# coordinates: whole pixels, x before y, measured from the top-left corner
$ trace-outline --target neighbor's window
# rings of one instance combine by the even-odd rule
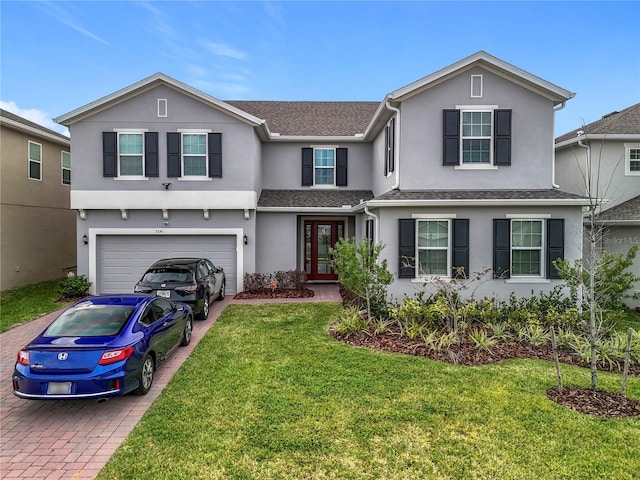
[[[462,111],[462,130],[461,140],[462,144],[462,164],[491,164],[492,130],[492,111]]]
[[[450,269],[449,260],[450,257],[449,252],[450,244],[449,240],[450,220],[418,220],[417,244],[418,270],[418,276],[424,275],[429,276],[449,276]]]
[[[35,180],[42,180],[42,145],[31,141],[28,141],[28,178]]]
[[[511,227],[511,276],[542,276],[543,220],[512,220]]]
[[[183,176],[208,176],[207,167],[207,133],[182,133],[182,146]]]
[[[640,175],[640,144],[625,144],[625,175]]]
[[[61,162],[62,180],[62,184],[67,185],[71,185],[71,157],[70,152],[66,152],[62,151],[61,154]]]
[[[118,147],[119,169],[118,176],[144,176],[144,137],[143,133],[126,133],[120,132],[118,135]]]
[[[314,148],[314,185],[335,185],[335,164],[336,152],[334,148]]]

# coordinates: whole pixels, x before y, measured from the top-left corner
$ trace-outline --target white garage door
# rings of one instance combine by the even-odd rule
[[[226,276],[226,291],[230,294],[236,294],[236,237],[232,235],[166,235],[161,236],[149,235],[98,235],[97,240],[97,259],[96,292],[105,294],[116,293],[132,293],[135,285],[149,266],[159,259],[173,257],[200,257],[210,259],[213,264],[224,269]]]

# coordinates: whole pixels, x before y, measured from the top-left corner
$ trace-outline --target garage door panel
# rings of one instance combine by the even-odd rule
[[[231,294],[236,293],[236,237],[231,235],[165,235],[161,236],[151,235],[99,235],[97,246],[97,270],[96,291],[100,293],[123,293],[132,292],[135,285],[150,265],[163,258],[180,257],[201,257],[210,259],[215,265],[224,269],[227,280],[227,292]]]

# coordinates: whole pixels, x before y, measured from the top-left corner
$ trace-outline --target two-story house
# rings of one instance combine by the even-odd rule
[[[557,180],[562,190],[584,196],[590,196],[598,206],[598,225],[603,224],[601,243],[598,247],[613,253],[626,253],[633,244],[640,242],[640,103],[622,110],[606,114],[599,120],[582,126],[557,138],[556,143],[556,162]],[[640,256],[636,256],[634,264],[630,269],[635,275],[640,276]],[[640,301],[629,300],[629,306],[640,306]]]
[[[481,51],[385,96],[381,102],[300,102],[222,101],[159,73],[55,119],[70,128],[75,172],[70,206],[78,211],[78,270],[87,273],[99,292],[130,291],[145,267],[162,256],[205,255],[226,269],[229,293],[242,290],[242,277],[245,272],[304,269],[312,281],[335,281],[328,251],[340,237],[371,238],[386,245],[383,253],[396,277],[390,292],[397,296],[421,290],[435,279],[490,270],[476,293],[504,297],[548,290],[559,282],[551,261],[558,257],[581,258],[582,198],[554,188],[554,113],[574,94]]]
[[[76,265],[76,214],[69,209],[69,202],[71,178],[70,138],[0,108],[0,291],[61,277],[64,273],[63,269]]]

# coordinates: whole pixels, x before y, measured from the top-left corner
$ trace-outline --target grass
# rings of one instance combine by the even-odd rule
[[[57,310],[69,305],[70,302],[59,302],[60,293],[58,286],[65,277],[54,280],[50,280],[13,289],[0,292],[0,332],[4,332],[10,328],[18,324],[30,321],[43,315]]]
[[[546,399],[545,391],[556,384],[553,363],[543,361],[515,360],[482,367],[456,366],[421,358],[357,348],[337,342],[326,332],[330,321],[340,312],[338,304],[302,304],[229,305],[97,478],[102,479],[386,479],[551,479],[636,478],[640,467],[640,422],[639,418],[606,420],[573,412]],[[589,386],[589,370],[566,366],[563,371],[565,385]],[[620,375],[599,373],[599,383],[602,389],[620,391]],[[626,395],[640,399],[640,379],[630,378]]]

